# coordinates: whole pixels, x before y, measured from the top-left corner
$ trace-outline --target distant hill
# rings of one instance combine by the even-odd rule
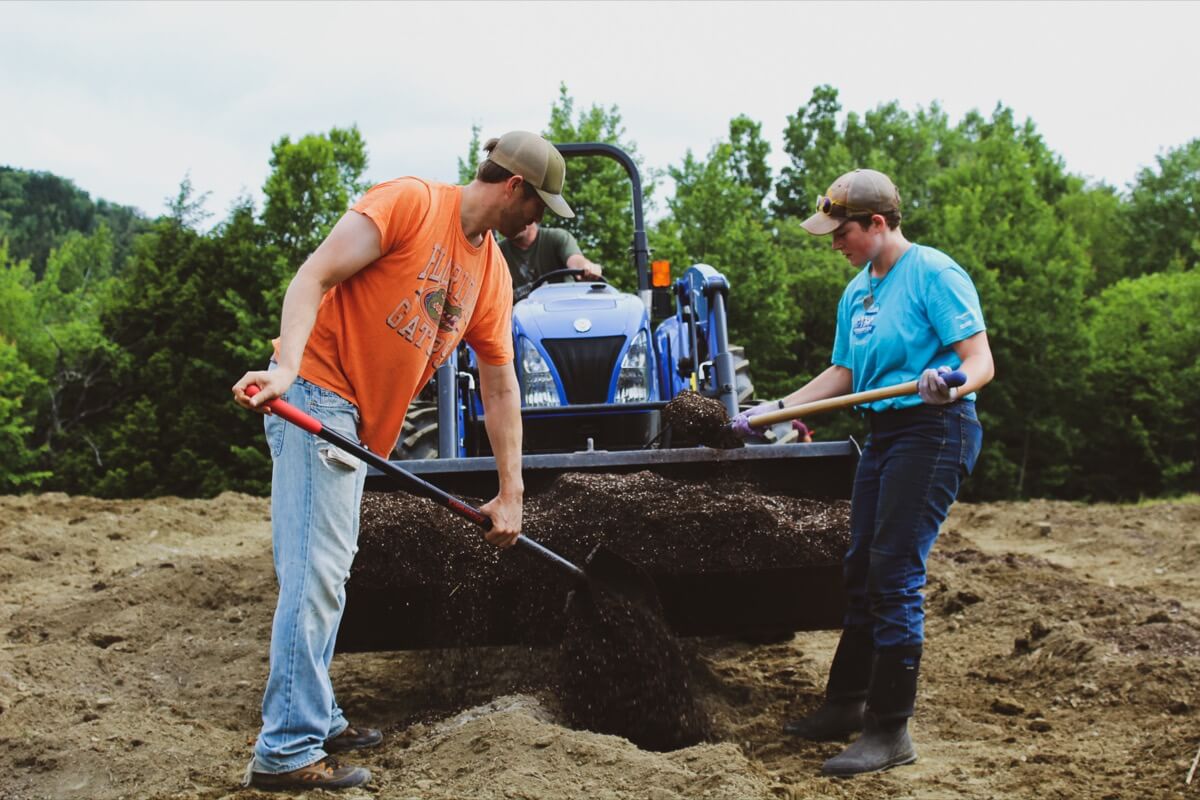
[[[35,274],[39,276],[43,273],[49,253],[73,230],[88,234],[94,232],[102,222],[114,233],[116,249],[114,264],[121,265],[136,235],[148,229],[152,223],[132,207],[118,205],[102,199],[94,200],[71,181],[48,172],[30,171],[0,165],[0,240],[9,240],[9,256],[17,260],[30,259]]]

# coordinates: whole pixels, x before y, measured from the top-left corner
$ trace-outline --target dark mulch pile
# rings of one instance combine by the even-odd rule
[[[731,478],[700,482],[675,481],[648,471],[625,475],[569,473],[558,478],[544,494],[526,498],[523,530],[528,536],[580,564],[596,545],[603,544],[655,575],[730,570],[746,570],[839,562],[848,542],[848,502],[759,493],[754,485]],[[350,583],[359,588],[392,588],[409,585],[444,586],[451,590],[518,582],[534,593],[543,590],[561,591],[564,585],[558,570],[532,555],[515,551],[503,553],[485,542],[477,527],[429,501],[402,493],[366,492],[363,499],[359,547]]]
[[[661,418],[664,426],[669,428],[673,435],[695,440],[707,446],[722,449],[732,449],[745,446],[740,437],[729,428],[730,418],[723,404],[716,400],[691,391],[684,391],[662,407]]]

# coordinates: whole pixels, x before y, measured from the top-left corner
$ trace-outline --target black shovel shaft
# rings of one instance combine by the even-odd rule
[[[492,520],[478,509],[389,461],[341,434],[325,427],[321,422],[281,399],[274,399],[265,404],[273,413],[372,465],[381,471],[400,480],[411,493],[426,497],[479,526],[486,532],[492,529]],[[539,555],[580,580],[586,579],[584,571],[578,566],[537,542],[523,535],[518,535],[515,544]],[[246,393],[251,397],[259,391],[258,386],[247,386]]]

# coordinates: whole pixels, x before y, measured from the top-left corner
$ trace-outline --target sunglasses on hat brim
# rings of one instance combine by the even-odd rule
[[[851,206],[824,195],[818,195],[816,202],[816,210],[829,216],[837,218],[848,218],[852,216],[869,215],[877,213],[872,209]]]

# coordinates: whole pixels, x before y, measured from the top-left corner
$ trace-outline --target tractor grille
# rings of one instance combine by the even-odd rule
[[[563,381],[569,404],[606,403],[608,388],[610,384],[616,359],[625,341],[623,335],[582,339],[545,339],[543,343]]]

